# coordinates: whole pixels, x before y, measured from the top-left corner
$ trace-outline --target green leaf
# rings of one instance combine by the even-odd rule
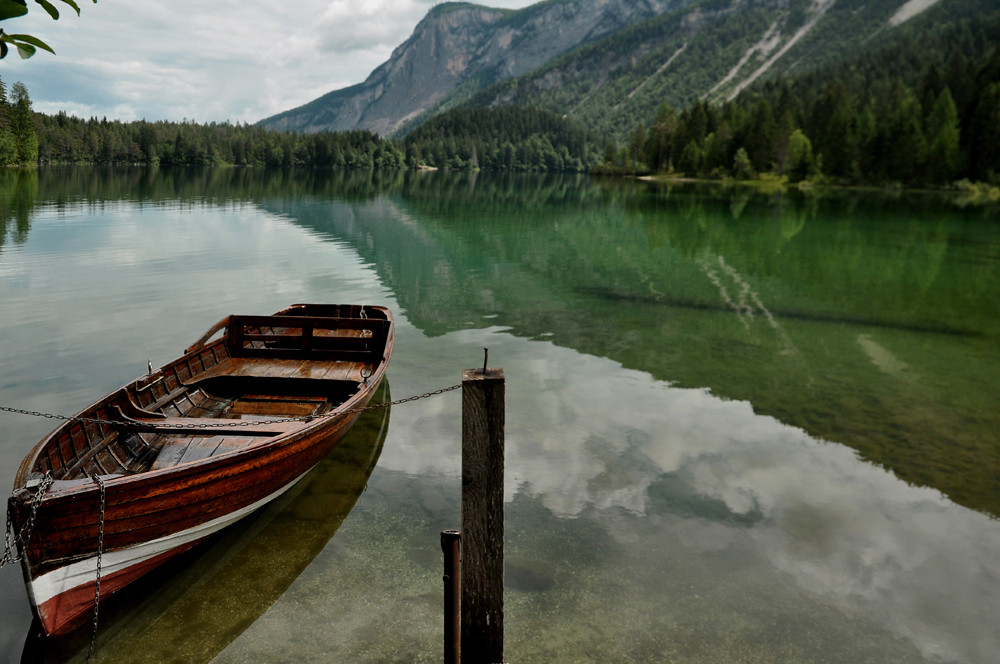
[[[80,15],[80,8],[77,3],[73,0],[61,0],[63,3],[68,5],[73,8],[78,16]],[[36,2],[38,1],[40,0],[36,0]]]
[[[25,2],[19,2],[16,0],[0,0],[0,20],[4,20],[17,17],[23,16],[27,14],[28,10]]]
[[[8,50],[6,43],[1,40],[0,41],[0,59],[2,59],[6,57]]]
[[[58,20],[59,16],[59,13],[56,7],[46,0],[35,0],[36,4],[41,5],[52,18],[54,20]]]
[[[32,46],[32,54],[34,54],[34,47],[38,47],[55,54],[54,50],[44,42],[37,38],[27,34],[7,34],[6,36],[17,45],[20,50],[22,44]],[[24,57],[31,57],[30,56],[21,56]]]
[[[27,59],[33,56],[36,51],[35,47],[29,44],[15,42],[15,46],[17,47],[19,56],[23,59]]]

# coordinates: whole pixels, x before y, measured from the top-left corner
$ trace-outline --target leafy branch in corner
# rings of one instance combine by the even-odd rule
[[[15,46],[21,58],[26,59],[34,55],[39,47],[54,54],[55,52],[49,45],[32,35],[7,33],[0,27],[0,59],[5,58],[9,50],[8,44]],[[28,12],[27,0],[0,0],[0,21],[25,16]],[[48,0],[33,0],[39,5],[50,15],[53,20],[58,20],[60,14],[57,6]],[[74,0],[57,0],[73,8],[78,16],[80,15],[80,8]],[[92,0],[95,4],[98,0]]]

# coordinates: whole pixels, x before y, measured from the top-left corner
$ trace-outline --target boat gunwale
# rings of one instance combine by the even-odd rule
[[[38,543],[33,537],[20,557],[31,609],[48,634],[65,633],[83,613],[71,606],[63,610],[39,607],[35,581],[69,568],[109,552],[124,552],[149,542],[164,541],[214,523],[234,524],[249,510],[275,499],[309,473],[351,429],[384,380],[395,343],[395,324],[391,310],[373,305],[294,305],[269,317],[242,317],[249,322],[282,317],[280,326],[263,324],[262,331],[246,334],[246,324],[233,332],[230,325],[241,317],[228,316],[225,332],[215,339],[219,325],[169,363],[114,390],[68,418],[32,447],[18,468],[9,507],[19,522],[35,510],[52,515],[50,523],[59,525]],[[209,418],[225,436],[242,437],[232,429],[262,430],[279,422],[288,430],[260,434],[260,439],[207,456],[154,469],[141,467],[146,451],[137,452],[123,432],[157,429],[158,420],[174,432],[212,435]],[[213,398],[201,383],[228,376],[234,379],[266,380],[273,391],[229,392],[220,385],[222,400],[268,395],[295,403],[315,403],[314,415],[276,417],[251,424],[254,412],[240,411],[248,420],[227,417],[189,418],[206,427],[183,426],[184,416],[170,416],[169,411],[224,414],[226,409],[203,408],[201,397]],[[313,320],[328,319],[334,331],[338,319],[352,322],[338,329],[355,330],[365,311],[376,312],[370,336],[383,345],[359,350],[332,347],[312,348]],[[100,470],[109,465],[97,459],[111,444],[110,455],[131,454],[136,464],[117,462],[124,472],[89,475],[86,470],[93,459]],[[141,558],[123,568],[141,575],[197,541],[187,541],[155,558]],[[38,485],[41,496],[26,486],[47,467],[71,478]],[[301,338],[301,347],[287,346],[281,329],[296,328],[295,313],[305,319],[288,341]],[[259,361],[277,360],[277,375],[254,373]],[[253,338],[275,337],[273,358],[260,355],[270,347]],[[81,592],[79,585],[70,585],[45,600]],[[82,552],[66,545],[97,538],[96,550],[84,543]],[[281,376],[287,360],[303,360],[297,369]],[[314,376],[311,361],[332,365]],[[109,531],[105,532],[105,493],[108,497]],[[93,514],[100,507],[100,534]],[[348,315],[315,315],[346,310]],[[231,373],[221,371],[232,360]],[[330,411],[316,413],[329,403]],[[133,526],[119,529],[113,523]],[[149,393],[137,398],[141,388]],[[242,346],[247,335],[251,345]]]
[[[243,455],[293,442],[307,435],[314,435],[318,429],[340,422],[346,411],[353,410],[363,398],[366,405],[385,374],[394,346],[394,321],[391,311],[387,308],[375,305],[364,305],[365,309],[381,311],[387,326],[385,344],[379,362],[373,362],[373,373],[360,383],[358,391],[330,410],[307,420],[303,418],[301,428],[269,436],[262,436],[259,442],[207,457],[153,470],[145,470],[127,474],[103,474],[105,486],[123,486],[149,478],[173,474],[186,469],[196,472],[235,455]],[[38,471],[34,470],[42,453],[54,444],[60,434],[75,425],[90,419],[105,419],[93,417],[102,408],[112,412],[117,409],[115,403],[121,396],[131,402],[130,389],[138,390],[143,382],[162,375],[164,370],[220,345],[228,345],[228,328],[223,335],[207,344],[200,343],[204,337],[177,357],[150,374],[139,376],[90,404],[58,426],[42,439],[26,454],[15,475],[14,492],[23,491],[33,474],[37,476]],[[43,496],[42,502],[47,503],[58,496],[80,496],[99,489],[97,483],[89,482],[75,486],[53,487]],[[293,318],[297,316],[288,313],[297,307],[310,306],[296,304],[273,315]],[[131,404],[151,418],[166,417],[161,413],[147,410]],[[120,421],[106,420],[126,430],[129,423],[124,419]],[[61,482],[82,482],[86,477],[54,481]],[[253,426],[237,424],[241,420],[234,420],[233,427],[245,427],[250,431]],[[189,387],[197,384],[199,378],[182,383]],[[217,324],[209,333],[218,332],[221,328]],[[222,429],[226,418],[217,418]],[[232,319],[231,315],[222,320],[228,323]],[[334,321],[337,317],[324,317]]]
[[[360,414],[360,410],[356,413],[346,413],[342,412],[358,406],[345,407],[351,402],[357,403],[362,396],[369,399],[375,390],[371,389],[357,393],[344,403],[345,408],[325,413],[308,422],[303,422],[302,427],[296,430],[269,436],[262,436],[260,441],[246,446],[207,457],[153,470],[148,470],[127,474],[100,475],[106,488],[120,487],[168,476],[176,476],[180,478],[190,474],[203,474],[207,466],[224,465],[233,457],[240,456],[245,457],[261,455],[275,451],[282,446],[286,446],[308,436],[322,435],[319,430],[340,423],[344,418]],[[99,491],[99,487],[96,482],[90,481],[85,484],[63,487],[55,485],[42,497],[43,505],[61,496],[74,497]],[[379,374],[368,379],[375,388],[383,375]],[[88,478],[81,478],[77,480],[55,480],[70,482],[83,482]],[[226,420],[219,419],[220,423]]]

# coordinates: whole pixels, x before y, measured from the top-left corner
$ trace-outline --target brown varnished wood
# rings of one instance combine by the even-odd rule
[[[273,316],[229,316],[174,361],[108,395],[78,414],[101,422],[68,421],[36,445],[22,463],[15,479],[15,490],[25,487],[29,479],[51,472],[55,480],[38,507],[34,530],[26,551],[24,568],[29,579],[72,561],[96,554],[100,488],[92,475],[105,477],[104,551],[125,548],[191,528],[253,504],[288,485],[318,462],[351,426],[359,414],[351,410],[366,405],[383,377],[395,343],[391,312],[379,307],[351,305],[294,305]],[[22,491],[12,501],[17,525],[28,517],[30,492]],[[243,421],[262,422],[249,427],[240,426]],[[226,425],[191,429],[190,425],[221,425]]]

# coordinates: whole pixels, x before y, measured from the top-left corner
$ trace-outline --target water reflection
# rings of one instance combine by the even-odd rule
[[[987,212],[935,198],[892,201],[868,194],[771,196],[753,192],[553,178],[491,178],[461,174],[277,174],[193,171],[159,179],[127,171],[124,182],[79,170],[77,185],[46,183],[39,198],[46,202],[17,250],[0,252],[0,296],[3,300],[0,391],[33,408],[66,412],[134,376],[152,349],[180,348],[225,311],[272,311],[294,300],[358,299],[385,303],[399,313],[397,347],[390,373],[397,395],[418,394],[455,383],[462,369],[481,363],[483,346],[507,375],[508,650],[511,661],[989,662],[998,650],[994,612],[1000,593],[997,473],[1000,240]],[[350,518],[273,605],[214,657],[218,664],[252,661],[437,661],[440,648],[440,530],[458,526],[460,402],[446,396],[396,409],[378,465]],[[12,466],[34,436],[7,424],[0,459]],[[101,270],[97,256],[115,261],[113,271]],[[4,569],[4,592],[15,586]]]
[[[750,401],[756,409],[822,438],[846,444],[911,483],[934,486],[962,504],[1000,516],[1000,461],[995,452],[1000,424],[1000,396],[994,388],[1000,359],[1000,245],[989,208],[961,209],[946,198],[918,195],[896,202],[872,193],[767,195],[743,189],[596,184],[574,181],[472,178],[437,174],[426,182],[416,179],[365,204],[308,200],[264,201],[264,206],[326,236],[348,239],[393,289],[411,320],[427,334],[438,335],[471,325],[501,324],[528,338],[548,338],[560,345],[611,359],[683,386],[711,388],[718,396]]]
[[[730,643],[715,641],[714,661],[735,661],[740,649],[781,659],[782,645],[745,648],[778,625],[806,630],[785,644],[805,661],[919,661],[941,657],[948,661],[985,662],[1000,648],[992,606],[1000,595],[1000,531],[988,516],[958,508],[936,490],[906,485],[884,470],[860,462],[851,449],[813,438],[800,429],[755,413],[749,402],[721,400],[705,390],[674,387],[605,359],[584,355],[544,342],[519,340],[500,328],[450,333],[442,342],[457,348],[487,345],[504,363],[508,387],[507,456],[507,481],[510,557],[542,579],[549,577],[531,563],[540,560],[552,568],[552,588],[514,589],[509,625],[515,639],[534,653],[539,644],[530,615],[542,620],[547,606],[566,612],[545,638],[565,662],[567,652],[620,661],[614,647],[647,641],[659,630],[677,631],[676,623],[697,615],[706,621],[685,637],[685,643],[718,640],[715,630],[733,630]],[[431,428],[431,422],[448,423],[449,417],[431,419],[400,409],[397,424],[417,431],[418,442],[386,450],[379,468],[429,478],[443,473],[438,459],[454,459],[454,438]],[[622,632],[604,644],[596,637],[613,628],[596,624],[607,619]],[[593,638],[579,634],[582,624],[596,630]],[[458,467],[443,471],[457,484]],[[407,499],[421,502],[420,488]],[[697,657],[678,656],[677,661],[698,661]],[[594,596],[581,597],[581,586]]]
[[[0,173],[0,256],[8,243],[20,244],[26,240],[32,215],[34,211],[38,194],[38,181],[37,172],[33,170],[2,169]]]
[[[101,660],[138,663],[207,662],[261,616],[288,588],[330,541],[364,490],[381,453],[389,423],[389,408],[364,412],[345,438],[320,464],[282,498],[121,593],[101,608],[96,652]],[[26,664],[52,664],[81,660],[87,653],[91,633],[88,625],[61,639],[35,637],[33,625],[21,661]],[[372,403],[391,401],[387,382],[379,391]]]

